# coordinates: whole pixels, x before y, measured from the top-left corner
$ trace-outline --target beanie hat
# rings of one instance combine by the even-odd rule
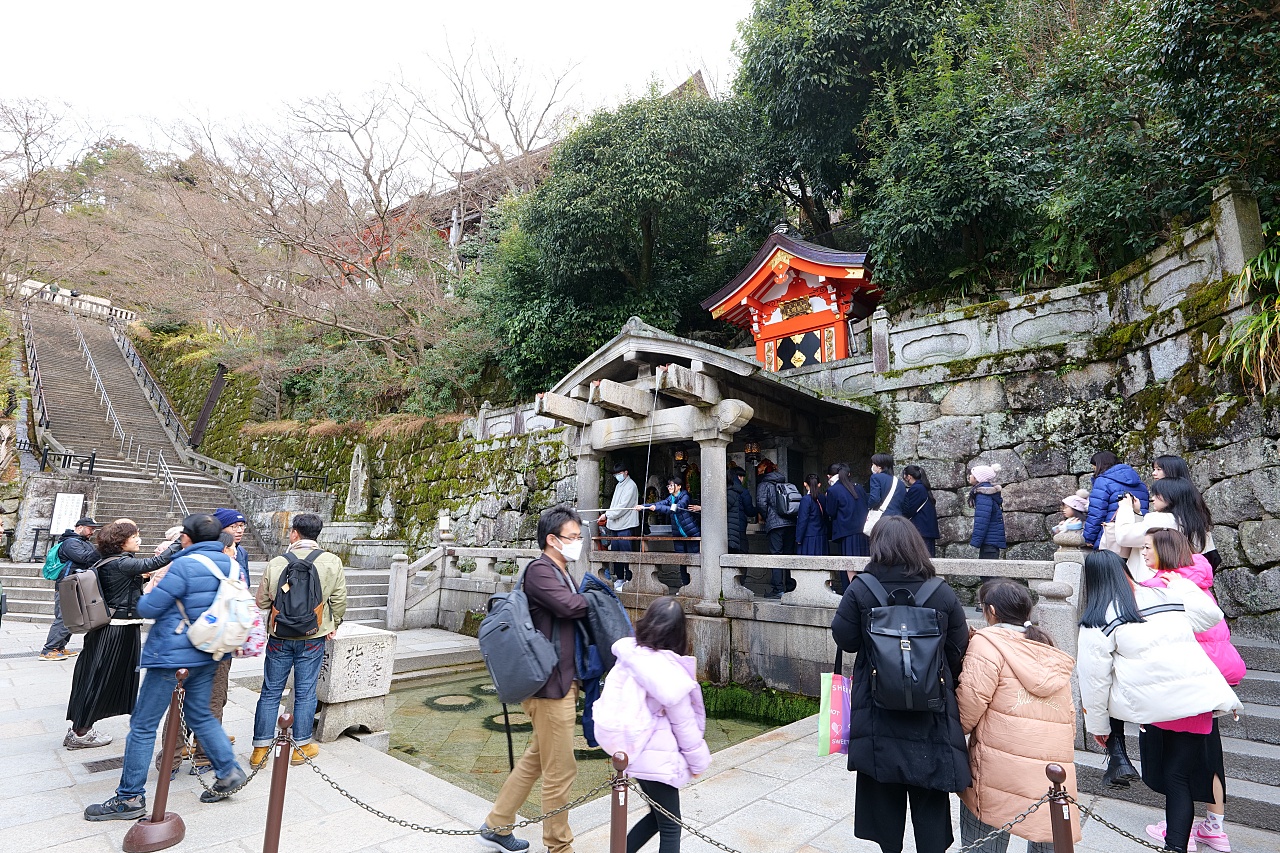
[[[1086,512],[1088,507],[1089,490],[1081,489],[1074,494],[1064,498],[1061,502],[1077,512]]]
[[[988,482],[994,483],[1001,466],[997,463],[991,464],[979,464],[971,467],[971,473],[979,483]]]
[[[213,515],[224,529],[235,523],[246,522],[246,518],[238,510],[231,508],[219,508],[214,511]]]

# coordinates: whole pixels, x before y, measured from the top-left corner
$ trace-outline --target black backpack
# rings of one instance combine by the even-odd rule
[[[606,672],[612,669],[616,662],[612,649],[613,644],[621,638],[634,636],[634,630],[625,608],[611,590],[606,591],[598,586],[584,584],[581,594],[588,600],[587,622],[592,643],[596,646],[602,664]]]
[[[300,638],[314,634],[318,630],[324,604],[321,583],[314,561],[323,551],[316,548],[304,559],[291,552],[284,553],[287,564],[280,576],[272,606],[271,620],[271,632],[279,638]]]
[[[801,497],[799,489],[793,484],[789,482],[774,483],[773,499],[774,509],[777,515],[783,518],[795,518],[798,514]]]
[[[856,575],[872,593],[879,605],[870,610],[868,626],[870,642],[866,648],[871,668],[871,695],[877,707],[897,711],[927,711],[940,713],[945,711],[944,649],[946,640],[938,611],[924,605],[943,583],[943,578],[935,577],[925,582],[918,591],[918,599],[905,589],[895,589],[891,597],[877,579],[866,573]],[[907,603],[898,603],[900,595]]]

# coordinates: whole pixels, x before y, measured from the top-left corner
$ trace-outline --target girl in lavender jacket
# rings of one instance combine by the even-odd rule
[[[710,763],[710,751],[704,739],[705,711],[701,689],[696,679],[696,659],[689,655],[685,615],[679,603],[670,596],[655,600],[635,625],[635,637],[619,639],[612,648],[618,661],[609,678],[628,672],[645,693],[645,702],[634,710],[635,715],[648,715],[653,721],[653,733],[646,745],[630,758],[629,774],[637,779],[643,793],[677,818],[680,814],[679,788],[705,771]],[[652,808],[632,827],[627,838],[627,853],[636,853],[657,833],[660,837],[659,853],[679,853],[681,826]]]

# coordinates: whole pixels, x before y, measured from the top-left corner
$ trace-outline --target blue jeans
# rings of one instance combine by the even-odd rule
[[[317,704],[316,685],[324,656],[325,638],[303,639],[283,639],[271,637],[266,646],[262,687],[255,713],[253,747],[270,746],[274,741],[281,698],[290,670],[294,672],[294,693],[292,735],[298,746],[311,742]]]
[[[72,635],[65,625],[62,614],[58,592],[60,581],[55,583],[55,596],[54,621],[50,627],[45,644],[42,650],[42,654],[47,654],[55,650],[65,650],[66,646]]]
[[[117,792],[119,796],[128,798],[145,794],[147,773],[150,768],[158,727],[168,707],[176,681],[177,669],[147,668],[130,721],[130,729],[126,741],[123,770]],[[184,704],[185,719],[198,738],[213,766],[218,778],[225,778],[238,766],[228,737],[210,710],[211,691],[217,664],[211,661],[208,665],[189,667],[189,675],[185,682],[186,694]]]

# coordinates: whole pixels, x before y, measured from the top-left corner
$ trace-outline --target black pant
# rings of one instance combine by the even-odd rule
[[[979,559],[990,560],[995,560],[999,559],[999,553],[1000,549],[996,546],[992,545],[982,545],[979,549]]]
[[[1141,735],[1143,780],[1150,788],[1165,795],[1166,829],[1166,846],[1175,850],[1186,851],[1194,819],[1194,803],[1198,792],[1202,800],[1211,798],[1212,773],[1206,763],[1209,735],[1168,731],[1152,725],[1146,725]]]
[[[882,783],[863,772],[857,772],[855,795],[854,836],[879,844],[883,853],[901,853],[904,838],[907,804],[909,799],[917,853],[943,853],[953,842],[948,793],[915,786],[895,783]]]
[[[924,540],[928,554],[932,557],[936,556],[936,538],[926,538]]]
[[[796,550],[795,534],[796,529],[793,525],[774,529],[768,532],[770,555],[794,555]],[[791,573],[781,569],[774,569],[771,574],[771,585],[773,594],[780,594],[787,589]]]
[[[632,572],[627,563],[612,563],[612,579],[617,580],[632,580]],[[621,541],[614,539],[609,542],[608,550],[614,552],[634,552],[636,542],[628,540]],[[632,537],[637,535],[637,528],[614,529],[605,527],[605,535],[615,537]]]
[[[680,846],[681,828],[676,822],[659,813],[651,806],[650,811],[633,826],[627,836],[627,853],[636,853],[657,833],[660,837],[659,853],[678,853]],[[652,800],[678,818],[680,814],[679,789],[666,784],[654,781],[639,779],[638,783],[643,792]]]

